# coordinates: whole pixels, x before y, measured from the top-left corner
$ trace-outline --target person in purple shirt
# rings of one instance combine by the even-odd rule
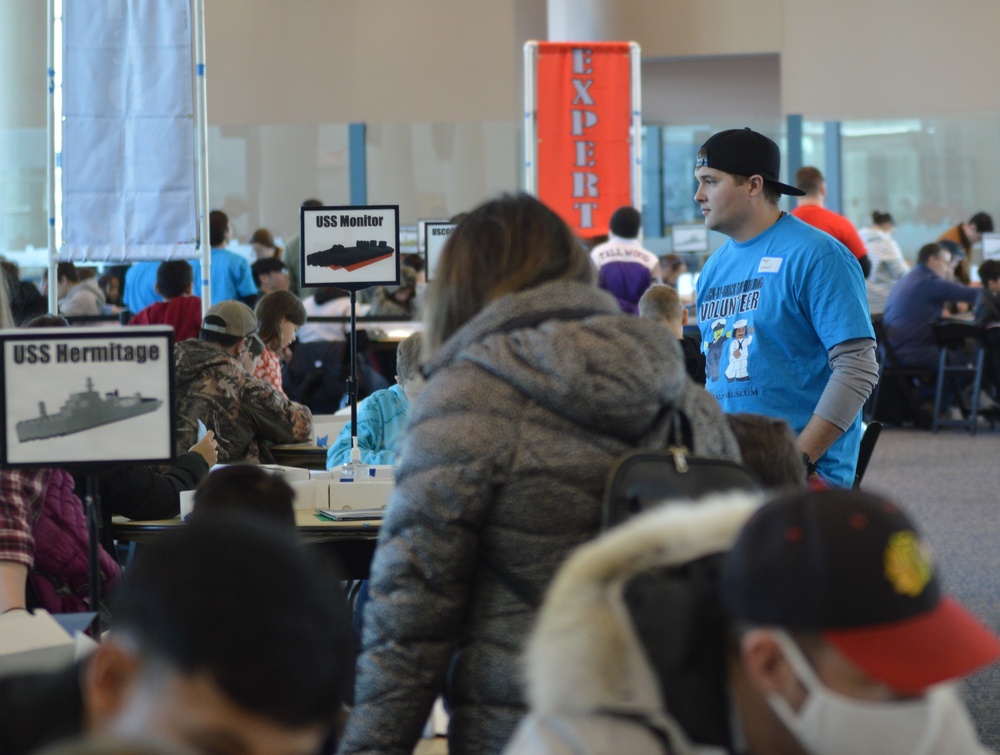
[[[901,366],[937,370],[939,351],[933,336],[932,324],[942,318],[946,303],[961,301],[973,304],[979,296],[978,290],[952,280],[952,253],[937,241],[925,245],[919,250],[916,264],[892,289],[886,301],[883,322],[887,338]]]

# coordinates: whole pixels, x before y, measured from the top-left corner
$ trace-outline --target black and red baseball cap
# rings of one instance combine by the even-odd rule
[[[727,130],[714,134],[702,146],[696,162],[696,168],[707,167],[736,175],[745,176],[759,175],[781,194],[795,196],[804,196],[805,192],[797,188],[778,181],[780,170],[780,151],[776,143],[766,136],[748,128]]]
[[[890,500],[857,491],[831,490],[782,497],[765,504],[748,520],[727,558],[722,577],[723,600],[732,618],[758,626],[773,626],[792,631],[815,632],[867,674],[902,693],[919,693],[931,685],[966,675],[1000,658],[1000,639],[956,601],[942,593],[929,549],[910,519]]]

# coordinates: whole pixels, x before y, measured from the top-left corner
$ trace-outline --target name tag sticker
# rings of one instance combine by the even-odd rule
[[[783,258],[779,257],[763,257],[759,264],[757,273],[777,273],[782,265]]]

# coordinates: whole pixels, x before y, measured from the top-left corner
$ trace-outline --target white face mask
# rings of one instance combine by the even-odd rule
[[[784,632],[775,632],[784,656],[809,694],[797,714],[782,696],[775,693],[768,696],[768,702],[778,717],[811,755],[938,755],[977,755],[991,752],[980,744],[974,727],[953,685],[942,685],[932,688],[921,697],[903,701],[880,701],[852,698],[829,689],[821,681],[794,641]]]

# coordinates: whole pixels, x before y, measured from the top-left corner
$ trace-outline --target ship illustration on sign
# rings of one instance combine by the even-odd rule
[[[337,243],[328,249],[315,252],[307,255],[307,262],[308,266],[327,267],[335,270],[342,269],[353,271],[391,257],[395,250],[384,241],[366,240],[358,240],[355,247],[346,247]]]
[[[143,397],[138,393],[132,396],[119,396],[117,390],[102,395],[94,390],[92,380],[88,377],[86,391],[71,394],[57,414],[46,414],[45,402],[39,402],[39,417],[21,421],[15,425],[20,442],[43,439],[75,433],[155,411],[163,403],[160,399]]]

